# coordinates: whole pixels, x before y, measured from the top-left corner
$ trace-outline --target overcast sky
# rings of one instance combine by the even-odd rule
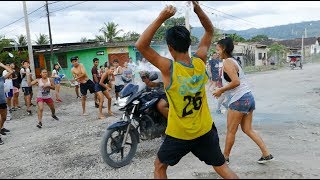
[[[174,17],[184,16],[185,14],[187,1],[155,1],[151,2],[139,1],[123,1],[119,2],[111,1],[49,1],[49,6],[51,27],[53,43],[64,43],[79,42],[82,37],[89,39],[93,39],[96,35],[100,35],[99,29],[107,22],[115,22],[122,29],[126,32],[131,31],[142,33],[147,26],[155,19],[166,4],[173,4],[179,9]],[[283,1],[281,2],[273,1],[199,1],[201,5],[212,21],[215,26],[221,29],[228,30],[232,29],[237,30],[242,30],[252,28],[259,28],[308,21],[320,20],[320,1]],[[23,7],[22,1],[1,1],[0,22],[0,35],[5,35],[6,38],[16,38],[16,36],[22,34],[26,35]],[[28,14],[39,8],[39,10],[29,15],[30,31],[32,41],[36,40],[40,33],[49,35],[45,5],[45,1],[27,1],[27,8]],[[191,10],[190,15],[190,26],[201,26],[201,25],[195,13]],[[8,26],[7,25],[21,18],[22,19]]]

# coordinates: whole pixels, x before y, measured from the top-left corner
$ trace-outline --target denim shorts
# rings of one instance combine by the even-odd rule
[[[237,111],[244,113],[249,113],[251,111],[255,110],[255,101],[253,96],[251,92],[247,92],[249,93],[244,94],[240,99],[234,102],[229,105],[229,109]]]
[[[60,84],[61,83],[61,79],[59,78],[54,78],[54,84],[57,85],[55,84]]]

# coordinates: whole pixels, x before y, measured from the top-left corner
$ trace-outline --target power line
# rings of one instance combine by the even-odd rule
[[[208,8],[218,12],[222,13],[231,17],[236,18],[249,23],[252,25],[253,23],[256,27],[257,23],[249,21],[239,17],[232,15],[226,13],[218,10],[214,8],[213,8],[201,3],[201,5],[202,5]]]
[[[129,3],[139,8],[141,7],[137,5],[131,1],[128,1]]]
[[[14,32],[12,31],[19,29],[17,28],[22,28],[26,25],[22,24],[24,25],[21,25],[8,31],[4,33],[3,34],[3,35],[7,35],[9,33]],[[44,17],[46,16],[44,15],[42,16],[41,16],[37,18],[32,19],[29,23],[30,24],[34,22],[36,22],[43,18]]]
[[[55,2],[48,3],[48,5],[58,3],[62,1],[53,1]]]
[[[12,22],[0,28],[0,30],[15,23],[25,18],[23,17],[19,18],[19,19]],[[30,15],[35,12],[39,10],[40,9],[46,5],[44,5],[40,7],[33,11],[27,14]]]
[[[81,4],[85,2],[86,2],[88,1],[85,1],[77,3],[71,5],[57,10],[50,12],[51,13],[57,12],[71,7]]]

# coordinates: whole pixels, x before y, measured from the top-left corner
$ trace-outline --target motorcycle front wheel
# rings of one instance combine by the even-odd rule
[[[121,147],[126,131],[126,129],[111,129],[106,131],[103,137],[101,145],[101,151],[102,157],[105,163],[114,168],[119,168],[125,166],[129,164],[133,158],[136,152],[137,148],[138,140],[135,134],[130,129],[130,132],[128,133],[124,147]]]

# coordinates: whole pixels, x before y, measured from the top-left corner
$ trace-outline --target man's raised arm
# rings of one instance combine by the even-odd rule
[[[162,25],[163,22],[171,17],[175,14],[176,10],[176,8],[172,6],[168,6],[164,8],[164,9],[154,21],[148,27],[142,34],[138,40],[135,45],[136,47],[145,58],[151,63],[158,68],[159,68],[163,75],[165,75],[165,76],[170,74],[170,60],[166,58],[159,55],[155,50],[150,47],[151,41],[158,28]]]
[[[207,55],[208,52],[212,41],[214,30],[213,26],[211,21],[201,8],[198,2],[198,1],[193,1],[194,11],[197,15],[201,23],[205,30],[205,33],[202,38],[199,44],[198,49],[196,53],[196,55],[204,61],[204,63],[206,63]]]

